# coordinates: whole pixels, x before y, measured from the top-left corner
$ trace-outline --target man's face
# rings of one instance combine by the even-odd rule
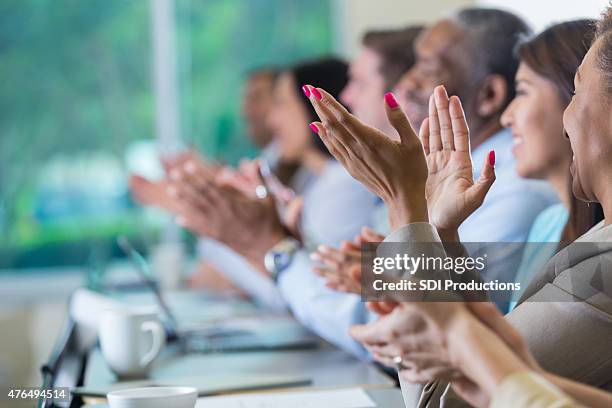
[[[465,63],[461,51],[464,42],[465,32],[450,20],[442,20],[423,32],[418,38],[415,44],[416,63],[400,80],[393,90],[417,132],[428,113],[428,99],[437,85],[445,85],[450,94],[457,94],[459,89],[464,89],[459,85],[465,82]]]
[[[349,81],[340,95],[340,100],[349,107],[352,113],[367,124],[376,128],[383,130],[389,126],[387,120],[384,110],[383,98],[385,91],[385,81],[380,72],[381,58],[375,51],[364,47],[360,54],[351,64],[349,68]]]
[[[266,123],[266,119],[271,108],[273,100],[272,92],[273,90],[273,79],[271,75],[261,74],[252,76],[247,82],[244,91],[242,103],[242,114],[245,122],[247,134],[256,145],[260,147],[264,147],[270,142],[272,135]]]

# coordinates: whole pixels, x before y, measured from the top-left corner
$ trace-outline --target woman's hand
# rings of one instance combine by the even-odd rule
[[[322,89],[307,86],[309,98],[322,122],[315,122],[310,126],[315,129],[330,152],[348,171],[351,175],[362,183],[375,194],[382,198],[388,207],[391,226],[395,229],[408,223],[428,221],[425,185],[427,178],[427,167],[422,145],[404,113],[391,93],[385,95],[385,105],[388,119],[399,135],[399,141],[394,141],[382,132],[366,125],[349,112],[329,94]]]
[[[494,151],[490,152],[484,165],[481,176],[476,183],[473,179],[473,166],[470,154],[469,131],[459,97],[453,96],[449,99],[444,86],[437,86],[429,100],[429,116],[422,124],[419,136],[423,145],[429,172],[426,187],[426,194],[430,221],[442,234],[456,232],[461,223],[481,205],[487,193],[495,180],[494,166],[495,160]]]
[[[365,325],[354,326],[351,330],[351,335],[373,354],[374,358],[382,364],[392,367],[398,365],[397,358],[401,358],[400,375],[409,382],[423,383],[438,379],[453,379],[458,377],[459,373],[448,352],[448,343],[447,329],[453,320],[461,313],[466,313],[464,305],[459,302],[412,302],[398,304],[391,312],[383,316],[375,322]]]

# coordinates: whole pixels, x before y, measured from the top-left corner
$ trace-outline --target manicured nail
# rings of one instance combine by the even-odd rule
[[[317,88],[313,87],[311,90],[312,94],[314,95],[317,100],[321,100],[322,99],[322,95],[321,94]]]
[[[319,130],[317,126],[313,123],[312,122],[309,126],[312,131],[317,134],[319,133]]]
[[[394,109],[398,107],[399,105],[393,93],[391,92],[389,92],[384,95],[385,103],[392,109]]]
[[[311,92],[307,85],[304,85],[302,88],[303,91],[306,97],[309,98],[311,94]]]
[[[489,163],[490,166],[493,167],[495,166],[496,159],[495,152],[494,150],[491,150],[488,157]]]

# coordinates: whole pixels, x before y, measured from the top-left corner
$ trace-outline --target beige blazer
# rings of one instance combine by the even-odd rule
[[[576,241],[565,248],[553,257],[527,288],[518,305],[507,317],[525,338],[532,353],[544,369],[556,374],[608,390],[612,390],[612,226],[604,226],[602,222]],[[404,392],[407,407],[458,407],[469,406],[454,393],[447,383],[435,382],[422,387],[418,386],[405,387],[411,390]],[[439,238],[433,226],[428,227],[422,223],[406,225],[388,236],[386,242],[439,242]]]

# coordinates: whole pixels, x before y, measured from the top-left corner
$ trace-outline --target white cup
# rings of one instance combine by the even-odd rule
[[[108,310],[101,315],[99,329],[99,336],[102,353],[109,367],[120,377],[144,377],[149,369],[151,364],[158,355],[165,344],[165,333],[157,315],[152,309],[123,309]]]
[[[190,387],[150,387],[146,388],[136,388],[111,392],[107,394],[108,403],[110,408],[194,408],[197,398],[197,389]]]

